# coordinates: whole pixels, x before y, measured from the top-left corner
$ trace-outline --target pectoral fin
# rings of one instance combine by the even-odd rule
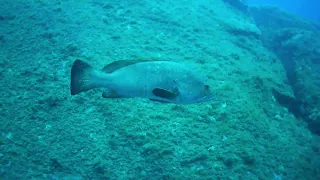
[[[168,90],[160,88],[156,88],[152,90],[152,93],[156,96],[166,99],[170,99],[171,100],[175,99],[178,95],[179,94],[178,89],[173,91]]]

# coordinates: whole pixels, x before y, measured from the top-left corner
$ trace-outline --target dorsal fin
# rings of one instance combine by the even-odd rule
[[[151,59],[137,59],[135,60],[121,60],[115,61],[105,66],[102,70],[103,72],[107,73],[111,73],[118,69],[134,64],[143,62],[156,61],[163,61],[165,60]]]
[[[119,61],[115,61],[105,66],[102,70],[103,72],[107,73],[111,73],[116,70],[127,66],[141,62],[144,62],[140,60],[117,60]]]

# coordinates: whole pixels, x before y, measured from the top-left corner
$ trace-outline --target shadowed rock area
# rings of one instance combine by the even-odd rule
[[[263,33],[262,37],[264,44],[280,58],[285,69],[288,82],[292,87],[294,93],[293,97],[289,98],[290,103],[286,103],[286,107],[290,106],[289,108],[297,117],[301,118],[307,122],[311,131],[319,135],[320,135],[320,93],[319,89],[320,77],[320,35],[318,30],[314,23],[309,22],[284,12],[277,8],[265,6],[266,7],[252,8],[251,11],[256,22]],[[283,98],[279,101],[289,101],[283,99]]]

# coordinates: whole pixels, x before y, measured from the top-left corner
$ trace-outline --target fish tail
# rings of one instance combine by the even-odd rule
[[[87,91],[94,88],[100,87],[99,84],[95,83],[94,80],[98,75],[97,70],[95,70],[92,66],[85,62],[81,60],[75,60],[72,66],[71,73],[71,81],[70,85],[71,95],[75,95],[85,91]]]

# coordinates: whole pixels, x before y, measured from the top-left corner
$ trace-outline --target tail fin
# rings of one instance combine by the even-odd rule
[[[71,95],[75,95],[82,92],[87,91],[96,87],[92,81],[93,77],[94,77],[96,72],[94,68],[85,62],[84,62],[80,60],[75,60],[72,66],[71,73],[71,83],[70,85]]]

